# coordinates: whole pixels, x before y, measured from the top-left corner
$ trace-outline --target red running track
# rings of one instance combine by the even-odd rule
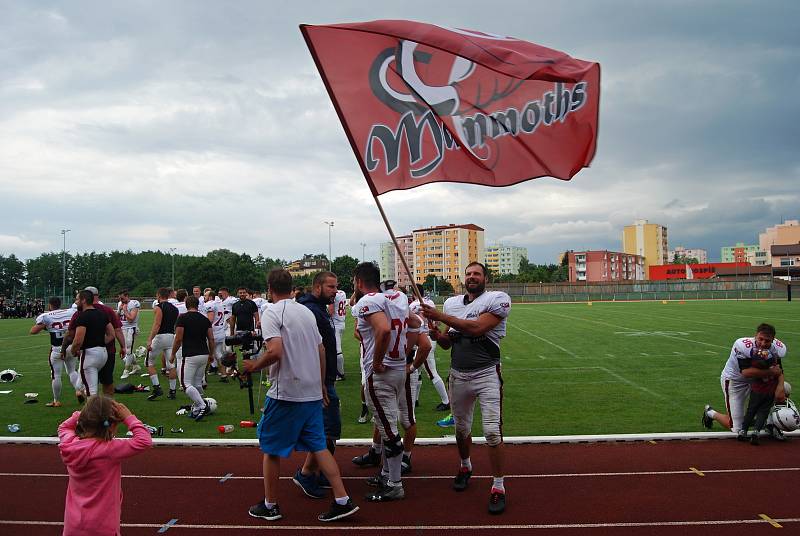
[[[247,507],[263,497],[260,451],[253,447],[157,447],[124,463],[122,534],[156,534],[170,519],[178,520],[165,534],[240,535],[266,529],[288,534],[319,530],[356,536],[379,531],[383,534],[484,533],[583,535],[694,535],[771,534],[779,523],[790,533],[800,534],[800,508],[791,497],[800,486],[800,462],[797,442],[778,443],[765,440],[759,448],[731,440],[506,445],[508,508],[503,516],[491,516],[486,512],[490,482],[485,447],[476,446],[472,456],[475,474],[467,491],[458,494],[449,487],[458,462],[455,446],[416,447],[413,459],[413,472],[404,482],[407,498],[396,503],[368,504],[362,497],[369,489],[362,480],[374,471],[355,467],[349,460],[364,449],[340,448],[336,453],[348,490],[362,510],[337,525],[316,522],[316,515],[328,508],[328,500],[307,499],[289,478],[300,463],[299,455],[284,461],[279,500],[284,518],[275,524],[247,516]],[[55,446],[0,445],[0,535],[60,535],[67,478]]]

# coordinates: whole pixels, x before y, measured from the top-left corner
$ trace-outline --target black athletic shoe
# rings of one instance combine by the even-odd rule
[[[153,387],[153,391],[152,392],[147,398],[148,401],[154,401],[159,397],[163,395],[163,391],[159,385]]]
[[[419,399],[418,398],[415,402],[415,408],[419,407],[420,403]]]
[[[229,383],[229,380],[227,376],[225,375],[221,375],[219,381],[222,383]]]
[[[469,480],[473,472],[465,467],[461,467],[453,482],[453,487],[455,491],[463,491],[467,488]]]
[[[161,372],[161,374],[166,376],[167,374],[167,368],[162,368],[160,372]]]
[[[352,462],[356,465],[361,467],[378,466],[381,462],[381,455],[376,452],[371,446],[367,453],[356,457],[352,458]]]
[[[218,367],[215,367],[213,366],[208,369],[208,374],[217,374],[218,372]]]
[[[405,496],[402,484],[398,484],[393,486],[388,485],[380,487],[375,492],[367,494],[365,498],[370,502],[385,502],[404,499]]]
[[[702,425],[707,429],[711,430],[713,426],[714,419],[713,419],[707,415],[708,410],[714,409],[710,405],[706,404],[704,407],[702,415]]]
[[[338,374],[338,372],[335,381],[344,381],[345,379],[345,375],[343,374]]]
[[[208,403],[206,402],[204,406],[197,414],[194,418],[195,421],[201,421],[206,415],[210,414],[210,407]]]
[[[267,508],[262,499],[258,504],[257,504],[250,507],[248,512],[251,517],[260,518],[270,521],[275,521],[281,519],[282,517],[279,506],[277,504],[271,508]]]
[[[449,403],[445,404],[446,403],[440,403],[436,406],[435,410],[438,411],[450,411],[451,408]]]
[[[747,432],[744,430],[739,430],[738,434],[737,435],[737,440],[743,442],[744,442],[748,441]]]
[[[401,475],[405,475],[412,472],[412,467],[410,454],[409,456],[403,455],[401,462]]]
[[[388,486],[388,477],[382,473],[378,473],[378,475],[369,477],[366,480],[366,484],[371,487],[381,488]]]
[[[326,522],[335,521],[350,516],[359,510],[359,507],[354,504],[350,498],[345,505],[340,505],[333,501],[330,511],[320,514],[317,519],[322,522]]]
[[[758,446],[760,444],[758,432],[754,431],[750,438],[750,444],[754,446]]]
[[[488,512],[494,515],[501,514],[505,509],[506,501],[504,492],[501,492],[495,489],[492,489],[489,502],[488,508]]]
[[[176,398],[176,390],[174,389],[170,389],[167,396],[168,399],[173,400]]]

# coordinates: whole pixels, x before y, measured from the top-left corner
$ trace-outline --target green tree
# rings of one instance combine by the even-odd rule
[[[0,255],[0,294],[9,297],[13,297],[25,291],[23,283],[25,276],[25,264],[21,261],[12,253],[7,257]]]
[[[342,290],[349,295],[353,292],[353,276],[356,266],[360,263],[357,259],[348,255],[344,255],[334,259],[331,265],[331,271],[337,276],[338,282],[338,288]]]
[[[427,274],[423,283],[423,287],[426,292],[434,293],[434,288],[437,295],[446,294],[452,294],[454,291],[452,284],[447,280],[433,274]]]

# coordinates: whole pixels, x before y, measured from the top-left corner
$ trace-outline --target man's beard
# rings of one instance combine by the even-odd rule
[[[466,288],[468,293],[475,294],[481,294],[485,289],[485,283],[470,282],[466,284]]]

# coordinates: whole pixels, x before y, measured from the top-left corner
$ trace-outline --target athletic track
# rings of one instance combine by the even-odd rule
[[[326,524],[316,522],[316,515],[328,508],[329,500],[307,499],[290,479],[301,457],[283,461],[280,494],[283,519],[275,524],[247,516],[247,507],[263,497],[260,452],[254,447],[192,447],[158,446],[124,464],[122,533],[128,535],[158,534],[241,535],[271,530],[278,534],[310,533],[359,535],[368,534],[479,534],[626,535],[748,535],[771,534],[782,525],[786,534],[800,534],[800,509],[794,499],[800,484],[799,440],[782,443],[764,440],[758,448],[732,440],[656,441],[506,445],[508,508],[502,516],[490,516],[486,511],[489,483],[485,447],[476,445],[472,457],[476,472],[464,493],[451,491],[451,477],[458,464],[455,446],[417,446],[413,456],[413,473],[405,479],[406,500],[394,503],[370,504],[362,499],[368,488],[363,480],[374,471],[355,467],[349,459],[365,449],[353,447],[338,448],[336,454],[347,488],[362,510],[340,523]],[[0,535],[60,535],[67,478],[55,445],[0,444]]]

